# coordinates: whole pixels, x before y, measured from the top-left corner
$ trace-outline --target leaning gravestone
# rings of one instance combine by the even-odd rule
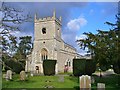
[[[26,81],[26,75],[25,71],[21,71],[20,74],[20,80],[24,81],[25,79]]]
[[[83,90],[88,89],[86,90],[91,90],[91,80],[90,76],[86,75],[82,75],[79,79],[80,79],[80,90]]]
[[[105,84],[103,83],[97,83],[97,90],[105,90]]]
[[[12,80],[12,71],[11,70],[7,70],[6,74],[6,78],[7,82],[8,80]]]

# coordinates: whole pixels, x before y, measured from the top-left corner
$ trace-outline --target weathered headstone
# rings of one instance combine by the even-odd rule
[[[91,77],[91,83],[94,84],[95,82],[95,81],[94,77]]]
[[[7,82],[8,80],[12,80],[12,71],[11,70],[7,70],[6,74],[6,78]]]
[[[33,77],[33,73],[29,74]]]
[[[20,74],[20,80],[24,81],[26,79],[26,75],[25,71],[21,71]]]
[[[3,74],[3,78],[6,79],[6,74]]]
[[[33,73],[35,72],[31,71],[30,73],[30,77],[31,75],[33,78],[34,74]]]
[[[97,83],[97,90],[105,90],[105,84],[103,83]]]
[[[86,90],[84,89],[91,90],[91,77],[87,75],[83,75],[79,78],[80,80],[80,90]]]
[[[62,75],[60,75],[58,79],[59,82],[64,82],[64,76]]]

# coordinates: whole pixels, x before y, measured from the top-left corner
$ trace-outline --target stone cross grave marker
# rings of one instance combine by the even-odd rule
[[[105,90],[105,84],[103,83],[97,83],[97,90]]]
[[[6,74],[6,78],[7,82],[8,80],[12,80],[12,71],[11,70],[7,70]]]
[[[26,79],[26,75],[25,71],[21,71],[20,74],[20,80],[24,81]]]
[[[80,90],[86,90],[84,89],[91,90],[91,77],[87,75],[81,75],[83,76],[79,77],[80,83]]]

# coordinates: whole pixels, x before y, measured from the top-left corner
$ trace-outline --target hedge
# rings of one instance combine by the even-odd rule
[[[5,63],[5,69],[6,71],[11,69],[12,71],[16,73],[20,73],[20,71],[24,70],[22,63],[12,60],[6,60]]]
[[[47,76],[54,75],[55,75],[55,67],[57,60],[53,60],[47,59],[48,60],[44,60],[43,63],[43,69],[44,75],[49,75]]]
[[[88,75],[92,75],[92,73],[94,73],[96,69],[96,65],[93,60],[89,59],[90,60],[84,59],[73,59],[73,75],[75,76]]]
[[[84,74],[85,74],[85,67],[86,59],[73,59],[73,75],[76,76],[80,76]]]
[[[118,62],[114,62],[113,67],[114,72],[118,74],[120,74],[120,59]]]
[[[96,69],[96,64],[93,60],[89,59],[90,60],[86,60],[86,65],[85,70],[86,74],[91,76],[93,72],[94,73]]]

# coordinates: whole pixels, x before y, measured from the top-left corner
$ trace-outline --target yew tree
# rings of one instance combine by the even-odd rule
[[[85,39],[83,39],[77,40],[77,42],[82,49],[86,49],[87,47],[88,51],[87,52],[91,54],[93,59],[95,60],[97,65],[103,70],[106,70],[112,67],[110,66],[113,66],[114,70],[116,73],[120,73],[120,20],[119,15],[120,14],[116,15],[117,20],[115,24],[108,22],[105,23],[108,25],[110,25],[111,29],[106,31],[104,30],[97,30],[97,34],[91,33],[92,32],[87,33],[83,33],[88,37]]]

